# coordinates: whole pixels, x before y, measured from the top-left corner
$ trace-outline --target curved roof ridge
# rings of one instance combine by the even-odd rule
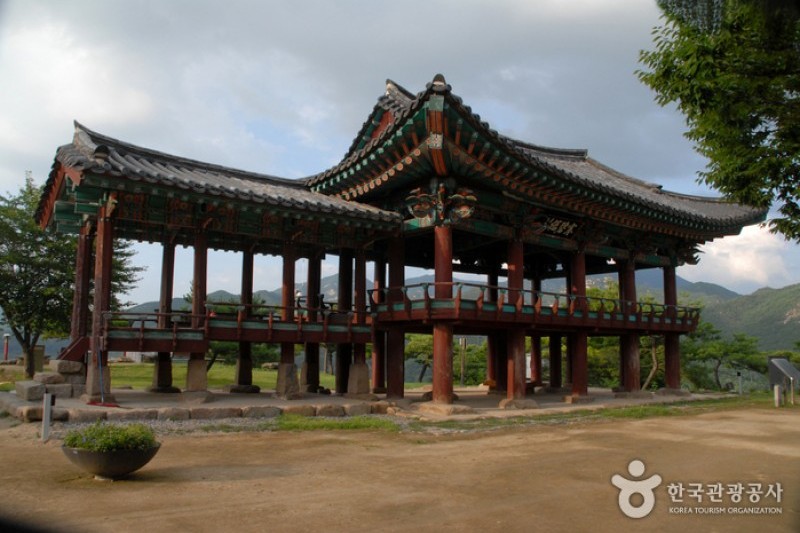
[[[278,183],[282,185],[299,188],[304,188],[304,180],[286,178],[265,174],[237,169],[217,164],[209,163],[181,156],[171,154],[129,143],[94,131],[75,120],[74,122],[75,130],[74,143],[83,145],[95,152],[100,146],[108,145],[128,153],[165,161],[171,164],[179,164],[210,172],[218,172],[236,175],[241,178],[259,181],[266,181]],[[93,158],[93,153],[84,154],[89,158]],[[86,145],[87,139],[93,146]]]
[[[584,158],[588,158],[588,149],[576,148],[561,148],[544,146],[524,141],[501,134],[498,134],[499,138],[514,145],[523,147],[523,148],[545,153],[549,155]]]

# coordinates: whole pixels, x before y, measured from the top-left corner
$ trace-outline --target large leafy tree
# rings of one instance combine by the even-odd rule
[[[701,175],[701,180],[736,201],[760,207],[768,207],[774,202],[780,215],[770,222],[773,231],[782,233],[787,239],[800,240],[800,8],[795,0],[659,0],[665,22],[654,30],[655,50],[641,52],[640,59],[645,68],[638,73],[640,79],[657,93],[656,100],[663,106],[674,102],[686,118],[688,128],[687,137],[695,143],[696,150],[709,159],[708,167]]]
[[[0,194],[0,306],[4,315],[3,320],[27,357],[26,374],[32,377],[34,370],[33,349],[41,338],[63,338],[69,335],[75,271],[76,239],[68,235],[56,233],[52,226],[42,231],[33,219],[42,190],[35,185],[29,173],[17,194]],[[130,261],[133,253],[129,245],[117,243],[115,248],[112,308],[119,309],[122,303],[118,298],[136,283],[141,268],[133,266]]]

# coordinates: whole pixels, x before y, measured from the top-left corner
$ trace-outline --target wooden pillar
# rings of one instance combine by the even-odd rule
[[[507,399],[520,399],[525,397],[526,388],[525,353],[525,328],[513,328],[507,333],[508,345],[507,374]],[[521,240],[513,239],[508,244],[508,303],[512,305],[520,304],[519,299],[523,298],[524,268],[524,246]]]
[[[490,385],[490,390],[505,390],[503,389],[498,389],[498,354],[499,346],[496,332],[490,332],[487,337],[487,380]],[[498,299],[498,293],[499,273],[494,265],[487,276],[487,285],[489,285],[487,302],[496,303]]]
[[[571,379],[573,396],[588,394],[588,333],[584,330],[579,330],[571,334]],[[571,293],[574,298],[574,313],[585,313],[589,310],[585,299],[586,295],[586,266],[585,253],[580,250],[573,253],[571,260]]]
[[[394,326],[387,330],[386,355],[387,398],[404,398],[404,330],[400,327]],[[389,275],[389,285],[390,289],[402,287],[405,283],[404,264],[405,259],[404,242],[402,237],[396,237],[391,239],[388,251]],[[402,300],[402,293],[399,291],[389,290],[389,303]]]
[[[531,335],[531,359],[530,364],[531,384],[535,386],[543,386],[542,373],[542,350],[541,335],[537,334],[535,335]]]
[[[229,392],[240,393],[259,393],[261,388],[252,384],[252,370],[253,366],[252,355],[252,343],[248,341],[239,341],[239,352],[236,363],[235,374],[235,383],[229,387]],[[242,258],[240,303],[242,308],[240,312],[245,320],[252,315],[253,295],[254,254],[252,249],[245,249]]]
[[[113,223],[107,205],[102,205],[97,220],[97,228],[95,248],[94,281],[90,348],[91,352],[88,363],[86,389],[82,399],[88,402],[107,401],[114,401],[110,394],[110,372],[108,366],[108,351],[104,348],[102,340],[105,334],[105,320],[104,313],[110,310],[113,249]]]
[[[436,321],[433,325],[433,371],[432,400],[436,403],[444,403],[448,404],[453,402],[453,352],[452,348],[453,338],[452,324],[448,322]],[[435,299],[452,299],[452,265],[453,255],[452,228],[448,225],[435,226],[434,236]]]
[[[198,230],[195,235],[194,250],[192,296],[192,325],[193,329],[203,328],[205,324],[207,289],[207,269],[208,251],[207,236],[204,231]],[[207,372],[204,352],[191,353],[188,362],[185,391],[190,392],[207,391]]]
[[[549,356],[550,376],[549,385],[551,389],[557,390],[561,388],[562,384],[562,374],[561,339],[561,335],[550,335],[549,340]]]
[[[531,336],[531,360],[530,364],[531,374],[531,383],[535,386],[543,386],[542,371],[542,350],[541,335],[536,334]],[[536,292],[536,298],[541,291],[541,278],[537,276],[533,278],[532,288]]]
[[[353,346],[353,363],[349,370],[347,393],[354,396],[361,396],[370,394],[370,388],[369,369],[366,363],[366,344],[356,342]],[[354,319],[357,325],[364,325],[366,321],[367,310],[366,287],[366,258],[364,248],[358,248],[355,254],[354,289],[354,303],[355,311]]]
[[[385,371],[386,355],[386,332],[373,327],[372,356],[372,393],[386,393]],[[375,262],[373,302],[379,304],[384,302],[386,283],[386,261],[382,251],[380,256]]]
[[[680,389],[680,354],[679,333],[666,333],[664,336],[665,360],[665,384],[667,389]],[[676,272],[675,267],[670,265],[663,268],[664,290],[664,303],[667,308],[667,315],[673,322],[677,316],[677,293]]]
[[[339,255],[338,285],[339,284],[338,302],[337,306],[340,313],[348,313],[352,310],[353,296],[353,251],[348,249],[341,249]],[[353,346],[351,343],[342,343],[337,345],[335,368],[335,391],[339,394],[347,394],[350,368],[352,362]]]
[[[161,276],[157,327],[163,330],[171,328],[172,324],[171,319],[174,282],[175,246],[174,241],[170,240],[162,244]],[[172,361],[170,352],[158,352],[154,368],[152,385],[148,391],[157,392],[176,393],[181,391],[173,385]]]
[[[621,370],[621,382],[623,390],[629,392],[637,392],[641,389],[639,335],[635,333],[628,333],[621,336],[620,340]],[[622,262],[620,269],[620,290],[623,298],[622,305],[626,323],[631,323],[631,317],[637,310],[635,276],[635,262],[632,258]]]
[[[284,243],[282,251],[283,262],[282,275],[281,308],[282,306],[281,320],[285,322],[293,322],[295,315],[294,311],[295,303],[295,264],[296,260],[295,249],[291,243]],[[282,342],[278,378],[276,388],[276,393],[280,398],[293,399],[298,397],[300,392],[299,385],[295,363],[294,344],[289,342]]]
[[[321,318],[319,312],[320,305],[321,263],[325,253],[321,251],[313,254],[309,259],[307,277],[307,310],[309,323],[317,322]],[[301,391],[317,393],[320,388],[319,371],[320,344],[308,342],[305,346],[305,359],[301,372]]]
[[[92,271],[92,248],[94,239],[92,223],[86,223],[81,226],[78,241],[75,270],[75,285],[73,295],[73,300],[70,335],[72,341],[87,336],[88,330],[90,284]]]

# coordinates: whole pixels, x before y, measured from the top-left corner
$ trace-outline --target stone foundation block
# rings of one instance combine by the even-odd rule
[[[72,396],[75,397],[80,397],[84,395],[85,393],[85,384],[80,384],[74,383],[76,384],[72,384]]]
[[[43,384],[60,384],[65,382],[64,378],[61,374],[53,372],[38,372],[34,374],[33,380]]]
[[[49,361],[49,369],[53,372],[61,374],[84,374],[84,363],[76,361],[60,360],[57,359]]]
[[[205,390],[201,391],[184,391],[180,396],[180,401],[186,404],[196,405],[208,403],[214,401],[215,398],[212,392]]]
[[[387,411],[390,406],[390,403],[386,401],[378,401],[370,405],[372,414],[387,414]]]
[[[213,419],[236,418],[240,418],[242,415],[242,410],[238,407],[219,407],[215,408],[209,407],[194,407],[190,409],[190,419]]]
[[[316,406],[316,416],[327,417],[341,417],[345,416],[345,411],[343,406],[337,405],[327,405],[322,405]]]
[[[158,409],[117,409],[107,412],[106,420],[113,421],[125,421],[148,420],[156,420],[158,416]]]
[[[98,409],[68,409],[68,418],[70,422],[77,423],[91,423],[100,420],[106,420],[106,411]]]
[[[372,406],[368,403],[360,403],[356,404],[344,404],[344,411],[347,416],[357,416],[370,415],[372,412]]]
[[[315,416],[316,410],[314,406],[301,404],[294,405],[289,405],[282,408],[283,414],[290,414],[302,416],[306,416],[310,417]]]
[[[18,398],[25,401],[41,401],[45,392],[46,392],[45,385],[36,381],[17,381],[15,384],[16,393]]]
[[[171,420],[175,421],[182,420],[189,420],[191,415],[189,409],[181,408],[167,407],[157,409],[157,420]]]
[[[16,408],[14,415],[17,418],[25,422],[30,422],[41,421],[43,416],[43,407],[40,405],[24,405]]]
[[[49,384],[45,385],[46,392],[51,394],[57,398],[71,398],[73,394],[73,388],[72,384],[66,383],[58,383],[56,384]]]
[[[281,411],[279,408],[271,406],[248,406],[243,408],[242,409],[242,417],[247,418],[274,418],[280,415]]]
[[[85,385],[86,381],[86,376],[82,374],[77,373],[75,374],[62,374],[65,383]]]

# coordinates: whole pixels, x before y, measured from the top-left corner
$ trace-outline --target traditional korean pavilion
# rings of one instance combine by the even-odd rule
[[[639,336],[663,336],[667,390],[680,389],[679,336],[697,328],[699,310],[677,305],[676,266],[696,263],[698,246],[764,220],[765,211],[720,200],[674,193],[616,171],[590,158],[585,150],[545,148],[498,134],[452,91],[441,74],[416,95],[390,81],[339,164],[310,178],[294,180],[237,170],[154,151],[105,136],[76,123],[72,142],[59,148],[36,215],[39,225],[79,236],[70,347],[60,357],[88,362],[87,399],[109,395],[108,351],[157,351],[152,391],[179,391],[172,379],[172,355],[190,353],[186,391],[204,391],[207,387],[204,357],[211,340],[237,341],[240,348],[233,392],[252,392],[252,343],[279,343],[281,356],[277,395],[288,398],[319,389],[319,343],[337,343],[336,393],[384,393],[393,399],[404,395],[404,333],[433,333],[433,402],[453,403],[453,334],[485,335],[488,339],[487,380],[511,401],[522,400],[537,384],[564,390],[570,399],[588,395],[587,340],[590,335],[620,337],[620,390],[636,393],[640,388]],[[114,237],[163,245],[159,310],[133,317],[110,310]],[[241,257],[241,302],[232,314],[219,312],[207,298],[207,250],[237,251]],[[255,254],[279,255],[283,260],[282,303],[278,306],[255,305],[253,299]],[[178,245],[193,247],[193,296],[191,312],[172,310],[175,250]],[[339,257],[339,296],[332,306],[319,301],[321,261],[328,253]],[[637,301],[636,272],[648,268],[662,269],[664,292],[661,304]],[[618,275],[620,297],[610,300],[586,297],[588,274]],[[405,266],[434,270],[434,282],[406,285]],[[548,337],[549,381],[542,382],[542,337]],[[295,261],[308,258],[308,280],[295,280]],[[294,362],[295,345],[304,344],[305,361],[299,376]],[[562,279],[564,291],[542,292],[542,281]],[[531,337],[530,381],[526,380],[526,337]],[[480,274],[476,282],[455,281],[454,273]],[[367,287],[366,262],[374,262],[374,285]],[[295,297],[296,281],[307,281],[307,293]],[[367,343],[372,345],[371,375],[365,356]]]

